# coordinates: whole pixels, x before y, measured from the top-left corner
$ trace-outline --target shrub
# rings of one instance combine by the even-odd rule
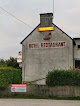
[[[22,82],[22,73],[20,69],[18,69],[7,67],[0,67],[0,89],[5,89],[6,88],[8,84],[21,84]]]
[[[48,72],[47,76],[46,77],[46,84],[49,86],[62,86],[65,85],[74,86],[78,85],[76,86],[80,86],[80,70],[76,71],[66,70],[67,71],[63,70],[53,70],[55,71]]]

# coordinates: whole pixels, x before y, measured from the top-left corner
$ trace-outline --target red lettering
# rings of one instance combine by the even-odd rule
[[[61,46],[65,46],[65,42],[61,42]]]
[[[35,47],[38,48],[38,44],[35,44]]]
[[[41,43],[41,49],[43,47],[43,43]]]
[[[63,46],[63,42],[61,42],[61,46]]]
[[[56,41],[56,46],[59,47],[59,45]]]
[[[36,48],[36,46],[37,45],[33,44],[33,48]]]
[[[46,43],[46,47],[48,47],[48,43]]]
[[[65,47],[65,42],[63,42],[63,43]]]
[[[31,44],[29,44],[29,48],[31,48]]]
[[[65,45],[65,42],[55,42],[53,43],[41,43],[40,46],[41,48],[52,47],[65,47],[66,43]],[[33,44],[35,43],[31,44],[29,44],[29,48],[39,48],[39,44],[37,43]]]
[[[58,47],[62,45],[61,44],[59,41]]]
[[[50,47],[50,43],[48,43],[48,47]]]
[[[51,48],[53,44],[51,42],[50,46]]]
[[[53,43],[52,47],[55,47],[55,43]]]
[[[45,44],[44,42],[44,46],[45,48]]]
[[[34,48],[34,44],[33,43],[31,47]]]
[[[29,48],[39,48],[39,45],[37,44],[29,44]]]

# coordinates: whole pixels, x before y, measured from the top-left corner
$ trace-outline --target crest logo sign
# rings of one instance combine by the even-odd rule
[[[52,36],[51,31],[55,30],[54,29],[54,27],[41,27],[37,29],[39,30],[37,31],[41,32],[42,38],[43,36],[43,40],[50,40],[51,38],[51,34]]]
[[[45,31],[47,32],[42,32],[41,31],[43,40],[50,40],[52,35],[51,32],[52,31]]]

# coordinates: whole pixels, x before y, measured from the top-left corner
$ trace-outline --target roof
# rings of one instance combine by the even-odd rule
[[[72,39],[79,40],[80,40],[80,38],[74,38]]]
[[[37,27],[39,27],[40,23],[38,26],[33,29],[34,30],[19,43],[22,44],[24,40],[28,38],[30,34],[31,35]],[[71,39],[73,40],[70,36],[57,26],[53,23],[51,23],[55,26],[65,34]]]

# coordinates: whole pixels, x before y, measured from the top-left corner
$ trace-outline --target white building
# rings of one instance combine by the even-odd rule
[[[80,40],[78,37],[77,39],[75,38],[73,39],[69,36],[67,34],[54,24],[52,22],[53,14],[51,13],[47,13],[45,14],[40,14],[40,23],[25,39],[21,42],[22,46],[22,54],[23,52],[22,59],[22,71],[23,83],[30,83],[41,84],[45,84],[45,79],[48,72],[53,70],[56,69],[60,70],[61,69],[67,70],[68,69],[72,69],[76,67],[76,68],[80,68]],[[40,30],[44,30],[46,29],[42,27],[49,27],[53,28],[53,30],[45,31],[40,31]],[[39,30],[40,27],[41,29]]]
[[[73,40],[75,41],[74,50],[74,67],[79,68],[80,70],[80,38],[74,38]]]

